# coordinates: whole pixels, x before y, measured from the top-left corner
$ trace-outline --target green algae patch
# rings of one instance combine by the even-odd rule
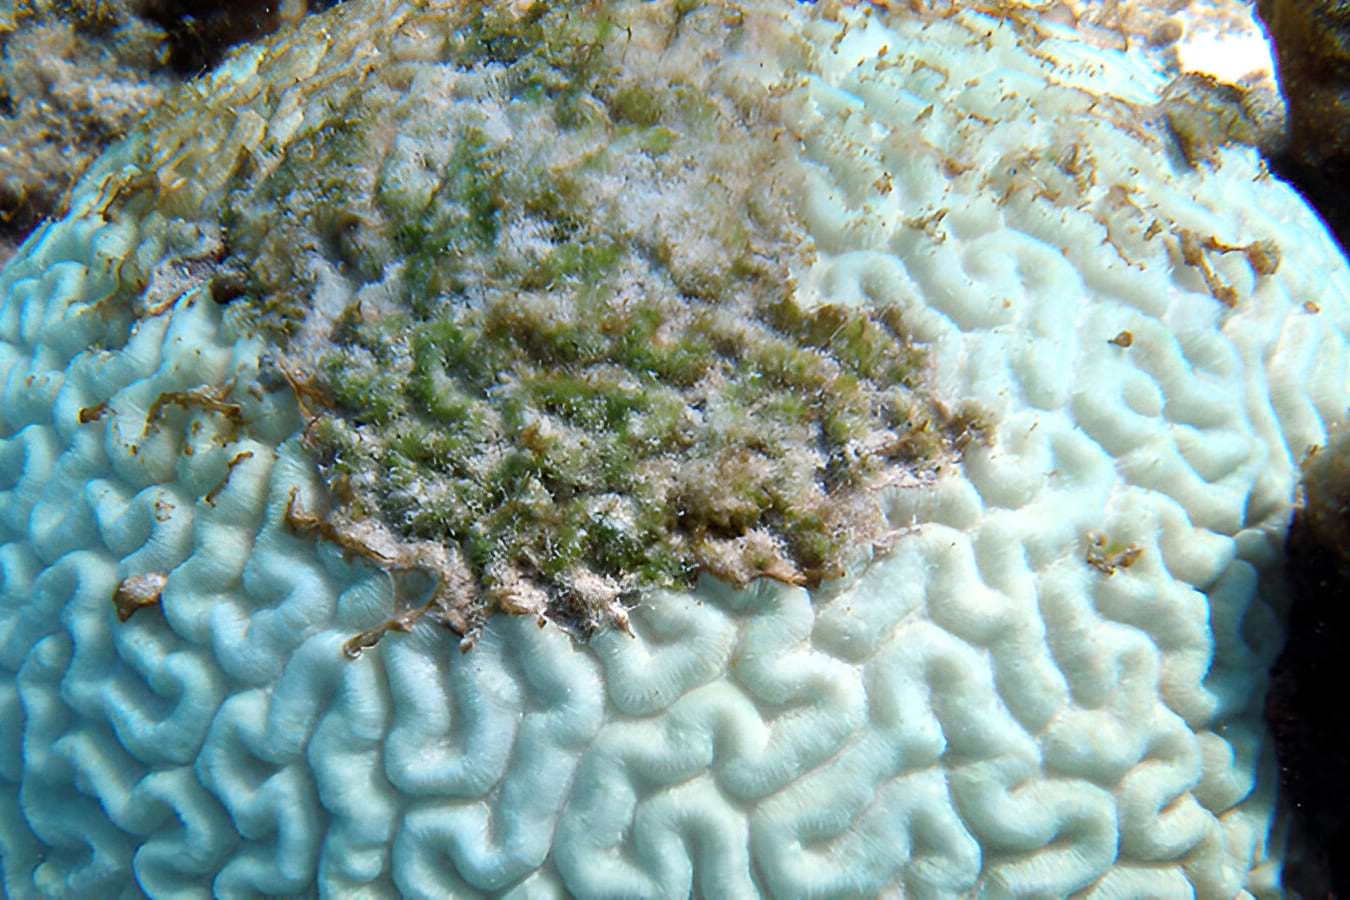
[[[880,493],[931,476],[987,428],[973,410],[948,410],[927,392],[925,351],[912,340],[899,310],[800,298],[794,275],[810,267],[815,253],[797,214],[803,188],[785,74],[764,63],[794,59],[780,31],[756,25],[757,17],[781,15],[772,5],[617,3],[401,7],[375,52],[344,51],[365,68],[347,78],[280,79],[292,101],[284,139],[262,131],[224,177],[199,196],[215,217],[214,280],[238,324],[272,341],[277,382],[295,390],[308,423],[303,435],[330,488],[335,508],[323,518],[292,501],[286,516],[295,531],[331,540],[393,572],[422,565],[438,577],[433,617],[469,636],[495,611],[534,614],[586,636],[607,625],[626,626],[626,606],[707,573],[740,586],[762,576],[805,587],[842,575],[852,553],[887,534]],[[355,652],[411,622],[407,607],[384,626],[354,638]]]

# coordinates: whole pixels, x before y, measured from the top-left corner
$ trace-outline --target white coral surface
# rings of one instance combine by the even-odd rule
[[[318,476],[293,436],[299,421],[270,394],[245,399],[244,420],[281,423],[242,437],[207,408],[153,409],[158,396],[257,376],[260,352],[200,290],[138,324],[118,350],[87,350],[110,326],[99,305],[118,260],[150,240],[100,218],[97,178],[87,180],[68,217],[39,233],[0,275],[0,854],[9,896],[600,896],[1094,896],[1230,896],[1279,890],[1272,764],[1260,717],[1264,673],[1279,645],[1278,594],[1271,575],[1302,455],[1344,410],[1350,272],[1315,217],[1246,150],[1226,148],[1193,169],[1146,112],[1163,85],[1153,73],[1046,27],[968,13],[931,20],[847,11],[797,25],[815,48],[797,90],[814,268],[798,273],[802,296],[899,305],[932,349],[942,397],[983,403],[998,426],[992,446],[971,446],[960,469],[888,497],[895,538],[849,578],[811,593],[766,582],[739,593],[715,583],[632,610],[634,637],[605,632],[586,645],[528,618],[496,617],[471,653],[429,622],[348,661],[340,645],[389,613],[388,577],[285,525],[289,493],[320,507]],[[166,573],[160,604],[119,623],[111,597],[124,577]],[[1111,561],[1130,544],[1143,550],[1129,567]]]

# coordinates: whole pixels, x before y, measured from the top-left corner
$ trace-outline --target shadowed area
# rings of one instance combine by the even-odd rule
[[[1343,187],[1350,174],[1350,4],[1339,0],[1298,0],[1260,0],[1257,11],[1274,41],[1279,79],[1288,107],[1289,146],[1271,160],[1277,173],[1294,183],[1321,213],[1344,249],[1350,238],[1350,209]]]
[[[1294,592],[1286,646],[1274,670],[1266,713],[1276,740],[1287,803],[1297,812],[1300,826],[1311,846],[1289,863],[1287,885],[1307,896],[1343,895],[1350,890],[1350,815],[1343,800],[1350,792],[1350,722],[1344,706],[1345,645],[1350,636],[1350,613],[1342,599],[1350,586],[1350,439],[1350,434],[1343,430],[1306,462],[1303,504],[1294,517],[1287,543],[1286,572]]]

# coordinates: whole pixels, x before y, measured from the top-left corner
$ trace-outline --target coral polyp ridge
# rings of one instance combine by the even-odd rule
[[[1086,46],[1030,6],[931,14],[848,5],[638,3],[470,5],[351,0],[194,82],[85,176],[66,219],[46,226],[0,274],[0,700],[6,707],[0,767],[0,856],[10,894],[399,892],[405,895],[1094,895],[1275,893],[1282,850],[1260,710],[1263,675],[1278,645],[1279,590],[1269,574],[1303,455],[1343,412],[1349,272],[1316,219],[1224,127],[1180,129],[1158,73],[1125,55]]]

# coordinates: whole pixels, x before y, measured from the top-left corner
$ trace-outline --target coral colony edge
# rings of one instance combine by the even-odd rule
[[[767,2],[448,3],[351,0],[253,47],[186,87],[85,173],[63,219],[42,227],[0,272],[0,855],[10,896],[927,896],[1278,896],[1284,840],[1261,704],[1285,606],[1277,565],[1303,458],[1345,413],[1348,269],[1316,215],[1261,166],[1240,107],[1168,102],[1165,79],[1141,60],[1096,46],[1027,3],[939,11]]]
[[[78,176],[110,145],[120,139],[177,84],[216,65],[231,46],[266,35],[327,4],[330,0],[232,0],[228,3],[206,3],[201,0],[0,0],[0,265],[41,221],[53,215]]]

